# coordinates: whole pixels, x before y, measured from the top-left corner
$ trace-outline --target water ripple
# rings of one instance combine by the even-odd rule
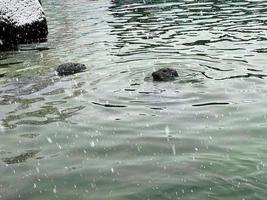
[[[253,1],[230,0],[224,1],[208,0],[204,1],[142,0],[101,0],[97,1],[79,0],[73,1],[69,0],[61,1],[47,0],[42,2],[49,24],[49,37],[47,43],[21,45],[17,52],[0,52],[0,159],[3,164],[0,168],[0,199],[89,199],[143,199],[266,199],[266,126],[267,118],[266,105],[266,80],[267,0]],[[54,75],[54,67],[65,62],[78,62],[86,64],[88,70],[83,73],[61,78]],[[162,67],[170,67],[176,69],[179,75],[176,80],[169,82],[153,82],[151,73]]]

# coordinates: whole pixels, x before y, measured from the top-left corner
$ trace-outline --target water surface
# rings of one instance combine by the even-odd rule
[[[97,200],[110,199],[114,200],[137,199],[227,199],[231,200],[242,199],[266,199],[267,193],[267,121],[266,57],[267,51],[267,1],[210,1],[132,1],[128,0],[114,1],[105,0],[91,1],[85,0],[65,1],[43,0],[43,6],[48,20],[50,33],[46,43],[39,44],[21,45],[19,52],[0,52],[0,199],[8,200],[19,199],[31,200],[54,199],[92,199]],[[88,66],[88,71],[76,75],[60,78],[54,74],[54,67],[65,62],[82,62]],[[162,67],[176,68],[180,77],[171,82],[153,82],[149,74]]]

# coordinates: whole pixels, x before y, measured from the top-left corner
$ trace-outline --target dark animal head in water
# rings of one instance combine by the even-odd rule
[[[86,70],[86,66],[84,64],[76,63],[64,63],[66,64],[62,64],[57,67],[55,71],[56,71],[57,75],[62,76],[72,75],[73,74],[85,71]]]
[[[177,78],[178,76],[178,74],[176,70],[171,68],[162,68],[152,73],[153,80],[156,81],[167,81],[174,80],[176,76]]]

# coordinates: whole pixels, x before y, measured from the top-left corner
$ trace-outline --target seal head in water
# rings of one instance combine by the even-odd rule
[[[56,70],[57,75],[61,76],[65,76],[74,74],[85,71],[86,70],[86,66],[84,64],[76,63],[65,63],[63,64],[62,64],[57,67],[56,66],[55,72]]]
[[[162,68],[152,73],[153,80],[156,81],[170,81],[175,79],[175,77],[178,77],[178,74],[176,70],[171,68]]]

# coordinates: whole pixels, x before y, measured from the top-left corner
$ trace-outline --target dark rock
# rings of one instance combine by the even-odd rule
[[[86,70],[86,66],[84,64],[74,63],[67,63],[59,65],[56,69],[56,73],[60,76],[65,76],[74,74],[85,71]]]
[[[14,28],[14,27],[10,25],[10,24],[7,20],[3,19],[0,16],[0,50],[5,50],[14,49],[16,46],[16,42],[17,44],[14,34],[13,36]]]
[[[177,78],[178,76],[178,74],[176,70],[171,68],[162,68],[152,73],[153,80],[156,81],[167,81],[174,80],[176,76]]]
[[[40,42],[45,41],[48,33],[47,22],[42,8],[39,0],[0,0],[0,50],[5,50],[17,48],[17,44],[24,43],[36,42]]]

